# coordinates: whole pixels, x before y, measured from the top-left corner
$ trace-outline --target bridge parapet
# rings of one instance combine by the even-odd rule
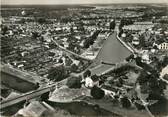
[[[3,100],[2,102],[0,102],[1,107],[0,105],[0,111],[1,111],[6,108],[18,103],[21,102],[33,99],[34,98],[38,97],[45,93],[49,92],[55,88],[56,84],[51,84],[53,85],[50,85],[41,89],[40,89],[26,93],[22,95],[12,99],[7,100]]]

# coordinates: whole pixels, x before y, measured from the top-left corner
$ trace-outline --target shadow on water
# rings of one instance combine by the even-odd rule
[[[79,102],[80,101],[76,102],[62,103],[53,102],[51,101],[47,101],[48,104],[55,108],[58,107],[62,109],[64,109],[68,111],[69,112],[71,113],[69,114],[80,116],[106,116],[119,117],[123,117],[119,115],[108,111],[101,108],[97,105],[92,105],[82,101],[81,103],[81,101]]]

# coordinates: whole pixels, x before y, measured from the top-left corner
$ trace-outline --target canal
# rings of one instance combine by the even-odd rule
[[[117,38],[117,32],[114,32],[113,34],[108,37],[108,38],[104,43],[104,44],[96,58],[94,62],[95,63],[100,66],[97,67],[92,69],[92,74],[100,74],[104,72],[112,67],[111,65],[102,65],[101,62],[104,62],[113,64],[118,63],[122,61],[127,57],[132,54],[131,51],[126,48]]]

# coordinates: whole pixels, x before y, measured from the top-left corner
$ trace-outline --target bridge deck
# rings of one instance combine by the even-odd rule
[[[30,100],[31,99],[39,96],[45,93],[50,91],[54,86],[55,88],[55,84],[53,85],[51,85],[47,87],[40,89],[30,92],[24,94],[18,97],[12,99],[6,100],[5,100],[1,102],[0,103],[1,107],[0,105],[0,110],[1,110],[5,108],[18,103],[26,100]]]

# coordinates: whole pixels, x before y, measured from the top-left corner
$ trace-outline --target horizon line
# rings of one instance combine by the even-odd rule
[[[137,2],[133,3],[128,3],[124,2],[126,3],[122,2],[124,3],[120,2],[122,3],[80,3],[82,4],[76,3],[74,3],[70,4],[72,3],[66,4],[1,4],[0,6],[7,5],[101,5],[114,4],[164,4],[168,5],[168,2],[161,2],[163,3],[154,2],[148,3],[150,2],[144,3],[146,2],[137,3],[139,2],[135,3]]]

